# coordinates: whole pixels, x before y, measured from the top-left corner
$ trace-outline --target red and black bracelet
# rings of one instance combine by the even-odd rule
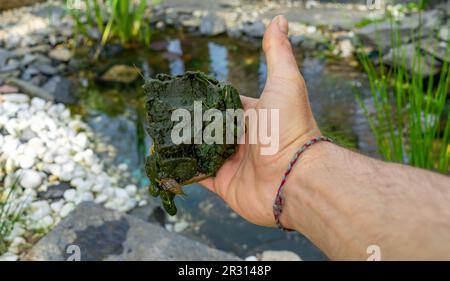
[[[323,136],[319,136],[312,139],[307,142],[296,152],[291,160],[279,186],[273,206],[273,211],[276,223],[279,228],[286,231],[293,231],[284,227],[283,226],[280,221],[280,217],[281,217],[285,200],[282,193],[286,182],[287,177],[291,172],[293,167],[296,163],[303,152],[308,148],[314,144],[323,141],[330,142],[334,142],[330,138]]]

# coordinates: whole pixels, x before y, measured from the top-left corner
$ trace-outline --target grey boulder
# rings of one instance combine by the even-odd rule
[[[23,260],[46,260],[59,261],[75,259],[83,261],[104,260],[221,260],[237,261],[239,258],[230,254],[211,248],[199,242],[188,239],[177,234],[172,233],[157,225],[145,222],[135,217],[101,207],[91,202],[83,202],[71,214],[62,221],[48,234],[37,243],[25,256]]]

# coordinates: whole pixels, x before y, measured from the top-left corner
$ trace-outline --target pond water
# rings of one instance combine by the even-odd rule
[[[180,30],[154,36],[151,49],[122,49],[117,46],[108,46],[105,50],[105,56],[97,62],[92,62],[88,57],[89,50],[80,51],[78,58],[79,71],[75,78],[83,85],[80,90],[81,104],[72,110],[82,115],[102,138],[117,148],[116,164],[125,163],[130,167],[134,178],[144,188],[148,182],[143,171],[143,161],[151,141],[143,129],[145,124],[143,102],[142,80],[127,86],[98,82],[97,76],[113,64],[125,64],[138,67],[144,77],[150,77],[158,73],[180,74],[188,70],[199,70],[211,74],[221,80],[229,80],[244,96],[259,97],[266,78],[266,64],[259,42],[233,39],[223,37],[205,38],[187,34]],[[326,257],[303,236],[297,233],[286,233],[278,230],[259,227],[246,222],[225,205],[219,198],[198,185],[192,185],[185,188],[187,199],[177,198],[178,213],[190,224],[182,233],[187,236],[223,250],[231,252],[243,257],[259,253],[264,250],[288,250],[296,252],[305,260],[322,260]],[[355,99],[355,87],[365,92],[366,84],[364,75],[344,61],[326,61],[306,53],[300,48],[295,48],[295,54],[301,70],[307,82],[313,111],[322,129],[328,134],[335,137],[341,142],[366,154],[375,155],[375,147],[368,125]]]

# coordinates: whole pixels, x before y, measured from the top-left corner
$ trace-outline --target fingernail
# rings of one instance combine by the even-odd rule
[[[278,17],[277,15],[277,24],[280,31],[287,35],[288,33],[288,23],[286,19],[283,15],[279,15]]]

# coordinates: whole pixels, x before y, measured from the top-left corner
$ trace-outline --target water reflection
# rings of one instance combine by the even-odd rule
[[[226,47],[213,42],[209,42],[208,45],[210,61],[210,72],[215,78],[219,80],[224,81],[228,80],[228,52]]]
[[[169,64],[170,68],[170,74],[173,75],[179,75],[184,73],[185,71],[184,61],[180,58],[183,54],[180,41],[179,39],[174,39],[169,41],[167,48],[167,53],[166,53],[170,62]]]
[[[253,97],[259,97],[260,93],[260,80],[261,80],[259,71],[260,65],[260,48],[239,46],[234,46],[229,46],[228,65],[229,70],[228,81],[243,95]],[[253,51],[249,51],[250,48]]]

